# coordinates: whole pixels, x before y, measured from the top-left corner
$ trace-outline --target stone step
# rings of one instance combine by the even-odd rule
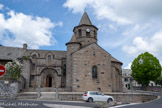
[[[20,94],[19,92],[16,98],[17,99],[33,99],[46,100],[52,100],[56,99],[56,93],[54,92],[41,92],[41,94],[39,98],[38,99],[38,95],[37,92],[21,92]]]
[[[50,93],[42,94],[41,92],[41,96],[40,99],[55,99],[56,98],[56,94],[54,93]]]
[[[15,98],[18,99],[36,99],[37,97],[37,93],[18,93],[17,97]]]

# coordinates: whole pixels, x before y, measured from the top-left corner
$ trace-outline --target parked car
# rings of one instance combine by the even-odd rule
[[[88,91],[84,93],[82,97],[83,100],[89,102],[97,101],[101,101],[108,102],[108,103],[115,100],[114,99],[113,97],[108,95],[104,95],[103,93],[95,91]]]

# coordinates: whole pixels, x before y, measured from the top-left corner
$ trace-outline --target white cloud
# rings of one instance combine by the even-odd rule
[[[153,18],[162,18],[162,1],[160,0],[130,0],[132,1],[128,0],[79,0],[81,1],[75,0],[67,0],[64,4],[63,6],[69,8],[74,13],[83,12],[85,8],[89,8],[93,9],[94,14],[96,14],[97,18],[102,19],[104,18],[118,23],[119,24],[131,24],[137,21],[145,21],[150,20]]]
[[[0,4],[0,10],[2,10],[4,6],[3,4]]]
[[[123,46],[123,50],[129,54],[132,55],[136,55],[142,52],[143,52],[147,51],[156,55],[160,54],[162,50],[162,32],[158,32],[156,33],[152,36],[150,37],[152,38],[148,37],[135,37],[133,41],[132,45],[127,45]]]
[[[123,68],[125,69],[131,69],[131,67],[132,63],[128,63],[128,65]]]
[[[68,7],[70,11],[71,9],[73,13],[83,12],[86,6],[89,4],[93,3],[94,0],[67,0],[64,4],[63,6],[66,7]]]
[[[112,24],[111,25],[110,23],[109,28],[115,31],[118,29]]]
[[[112,21],[114,21],[121,24],[125,24],[132,23],[129,20],[124,17],[120,16],[119,16],[115,13],[113,8],[115,7],[112,6],[114,2],[111,0],[106,0],[108,1],[104,0],[79,0],[81,1],[73,0],[67,0],[64,4],[64,5],[62,6],[67,7],[71,10],[72,10],[73,13],[83,12],[86,7],[90,7],[94,10],[94,14],[96,14],[97,18],[100,19],[108,19]]]
[[[34,16],[30,15],[26,15],[22,13],[18,13],[13,11],[14,10],[11,10],[7,13],[8,17],[9,18],[5,18],[3,13],[0,13],[0,42],[5,46],[15,46],[22,47],[23,42],[24,43],[27,43],[30,48],[32,48],[36,49],[42,46],[50,46],[56,44],[57,41],[55,39],[52,35],[52,29],[56,26],[62,26],[63,24],[62,22],[54,23],[53,24],[49,18]]]
[[[61,22],[56,23],[55,26],[58,26],[62,27],[63,26],[63,22],[59,21]]]

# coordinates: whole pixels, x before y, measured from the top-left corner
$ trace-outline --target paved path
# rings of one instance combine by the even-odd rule
[[[157,95],[161,97],[157,100],[150,102],[147,103],[147,102],[143,104],[139,104],[127,106],[121,107],[119,108],[162,108],[162,94],[160,93],[154,93],[152,94]]]
[[[82,102],[54,102],[50,101],[52,102],[46,101],[35,101],[19,100],[1,100],[0,98],[0,108],[90,108],[94,107],[94,104],[90,103]]]

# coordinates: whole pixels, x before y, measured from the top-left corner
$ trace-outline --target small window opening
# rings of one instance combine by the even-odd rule
[[[37,57],[35,53],[32,57],[34,59],[38,58]]]
[[[80,28],[78,31],[79,38],[80,37],[82,36],[82,32]]]
[[[51,60],[51,55],[48,55],[48,60]]]
[[[97,78],[97,66],[93,66],[92,69],[92,78]]]

